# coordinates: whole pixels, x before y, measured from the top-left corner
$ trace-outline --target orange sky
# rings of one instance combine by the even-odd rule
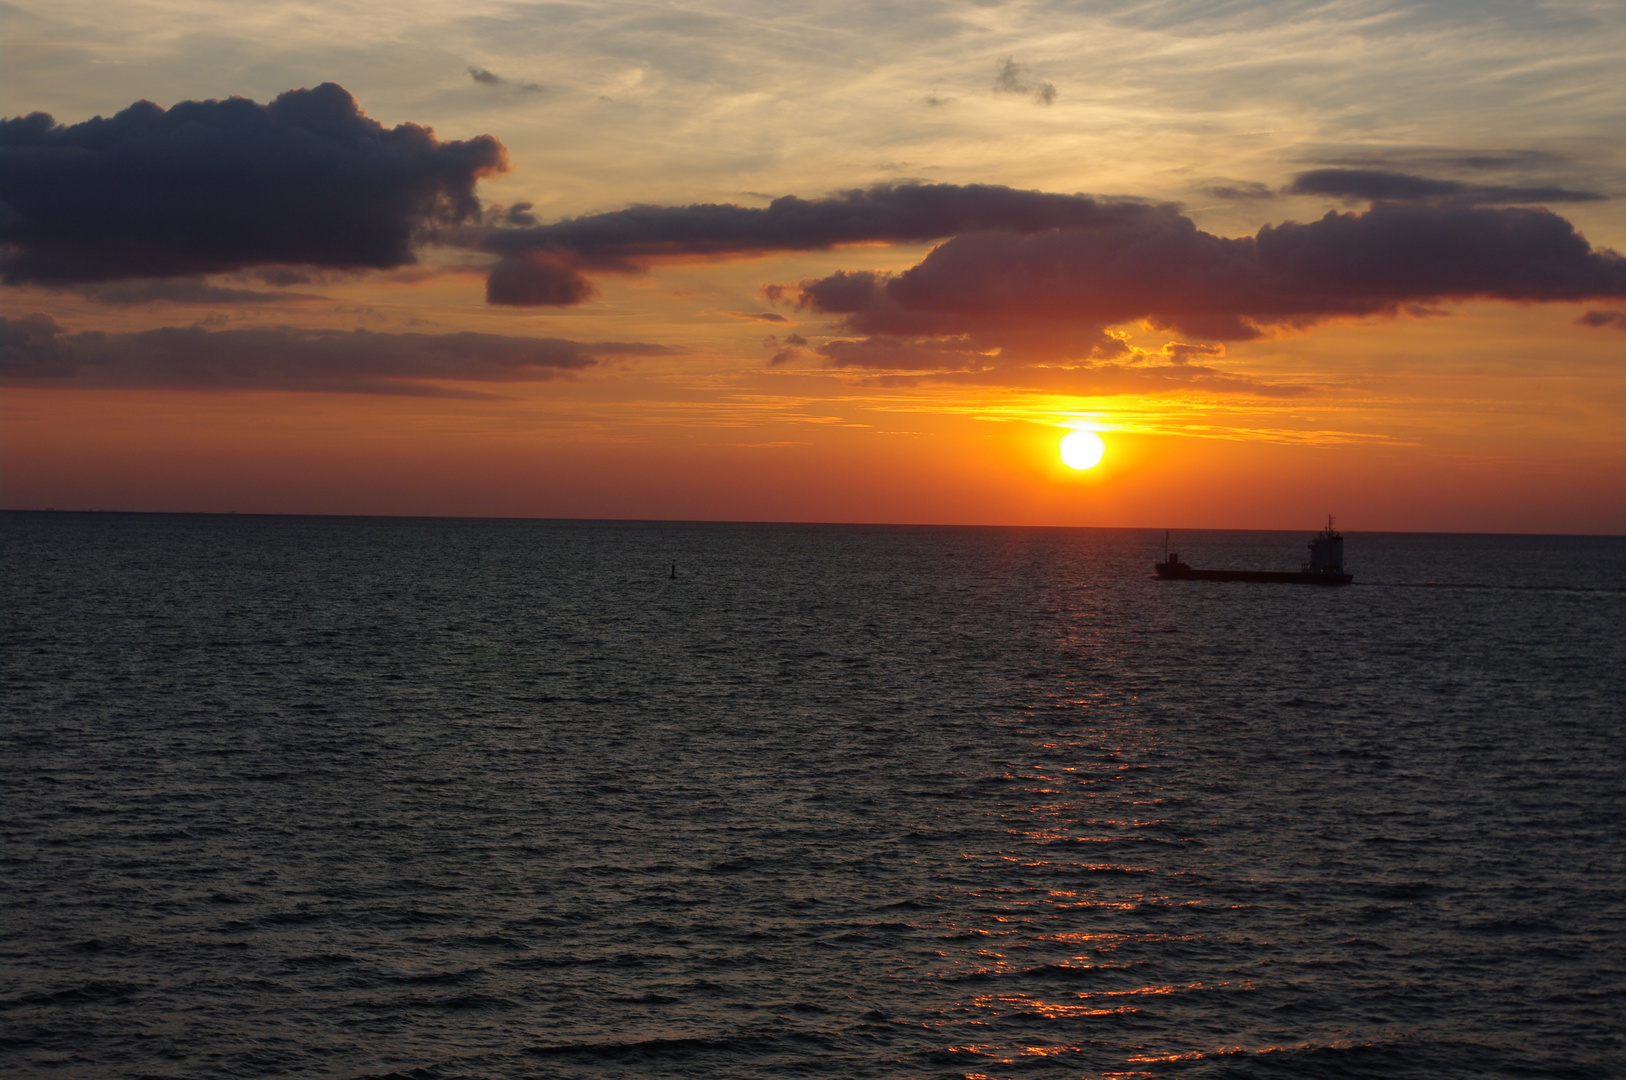
[[[160,328],[276,328],[630,343],[643,349],[519,378],[433,374],[384,387],[219,385],[96,375],[73,385],[10,368],[0,386],[0,506],[16,508],[1309,529],[1332,511],[1349,530],[1626,533],[1626,313],[1626,297],[1601,293],[1546,302],[1452,296],[1384,311],[1266,326],[1253,340],[1200,335],[1141,317],[1107,326],[1116,350],[1063,349],[967,371],[833,367],[831,341],[887,342],[845,316],[763,292],[852,270],[897,276],[936,254],[937,239],[645,261],[636,273],[587,268],[596,296],[571,306],[505,307],[485,303],[488,250],[422,244],[399,270],[306,270],[303,283],[270,283],[257,264],[183,279],[243,297],[111,292],[122,284],[15,280],[0,290],[0,317],[47,316],[74,347]],[[1392,9],[1282,4],[1276,18],[1184,19],[1175,6],[927,5],[917,25],[816,6],[794,27],[761,5],[695,5],[663,22],[614,3],[494,29],[514,8],[416,3],[388,27],[363,9],[300,15],[273,5],[261,13],[178,2],[123,5],[22,3],[3,14],[6,115],[45,111],[69,125],[149,97],[161,105],[241,94],[261,103],[292,87],[339,82],[382,124],[431,123],[441,141],[495,135],[513,166],[475,189],[486,206],[529,201],[540,224],[642,204],[767,206],[767,199],[915,180],[1177,203],[1197,228],[1224,238],[1366,209],[1367,202],[1292,187],[1307,170],[1368,168],[1479,193],[1490,204],[1547,205],[1604,255],[1626,247],[1621,201],[1624,15],[1599,8],[1567,21],[1512,9],[1491,23],[1446,2]],[[1065,470],[1055,446],[1073,425],[1100,430],[1109,450],[1095,471]],[[1018,320],[988,356],[1016,357]],[[741,40],[740,19],[759,27],[763,41]]]

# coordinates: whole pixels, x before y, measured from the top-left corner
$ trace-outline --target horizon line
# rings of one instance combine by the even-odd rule
[[[1242,528],[1199,526],[1137,526],[854,521],[585,517],[426,514],[337,513],[229,511],[116,510],[0,507],[0,514],[104,515],[243,518],[309,518],[342,520],[484,522],[512,522],[647,525],[711,525],[907,529],[1066,530],[1071,531],[1170,532],[1239,532],[1280,533],[1312,531],[1316,528]],[[1450,530],[1353,530],[1360,535],[1531,537],[1626,539],[1625,533],[1514,532],[1485,532]],[[1352,532],[1340,526],[1340,532]]]

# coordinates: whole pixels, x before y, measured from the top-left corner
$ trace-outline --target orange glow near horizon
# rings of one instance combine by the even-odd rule
[[[1619,332],[1578,328],[1574,309],[1513,311],[1486,304],[1446,318],[1337,326],[1233,350],[1224,362],[1305,390],[1283,398],[1209,390],[1087,394],[830,368],[806,356],[780,367],[767,364],[760,323],[677,319],[678,296],[633,309],[630,284],[609,282],[605,304],[628,313],[614,325],[595,312],[518,313],[451,307],[439,329],[676,343],[673,355],[606,360],[582,372],[531,382],[418,383],[397,395],[241,388],[53,387],[12,380],[0,395],[0,507],[32,509],[1132,527],[1303,529],[1321,521],[1330,504],[1352,531],[1626,533],[1626,443],[1616,421],[1626,388],[1617,378]],[[179,324],[209,313],[121,308],[103,313],[68,297],[58,317],[69,330]],[[1074,431],[1108,438],[1110,449],[1091,469],[1069,467],[1057,442]],[[1477,364],[1401,371],[1393,350],[1446,355],[1473,344]],[[1520,368],[1520,358],[1558,343],[1583,380]],[[383,312],[402,287],[361,281],[347,287]],[[287,315],[244,311],[232,325],[263,325]],[[747,311],[746,280],[718,310]],[[734,271],[711,269],[721,287]]]

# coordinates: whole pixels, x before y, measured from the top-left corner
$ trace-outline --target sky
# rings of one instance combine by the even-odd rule
[[[0,507],[36,509],[1306,529],[1333,513],[1347,530],[1626,534],[1626,7],[1613,0],[983,2],[837,3],[216,3],[191,0],[0,0]],[[1107,450],[1092,470],[1063,465],[1059,440],[1077,429],[1098,432]]]

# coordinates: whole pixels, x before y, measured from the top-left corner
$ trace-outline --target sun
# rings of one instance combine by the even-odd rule
[[[1101,460],[1105,452],[1105,444],[1099,435],[1092,431],[1084,430],[1075,430],[1063,437],[1060,442],[1060,455],[1063,463],[1075,470],[1087,470],[1096,466]]]

